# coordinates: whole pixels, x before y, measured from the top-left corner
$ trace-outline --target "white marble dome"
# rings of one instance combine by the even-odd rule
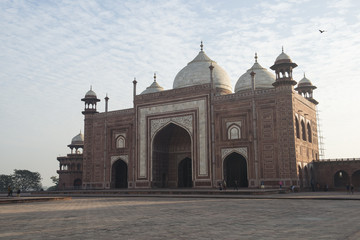
[[[85,98],[97,98],[97,97],[96,93],[92,90],[92,86],[89,91],[85,94]]]
[[[84,137],[82,133],[80,132],[79,134],[72,138],[71,145],[83,145],[84,143]]]
[[[232,93],[231,81],[229,76],[223,68],[219,66],[216,62],[212,60],[207,56],[203,50],[201,50],[198,55],[181,70],[176,76],[173,84],[173,88],[179,88],[197,85],[211,83],[209,66],[212,64],[214,66],[213,73],[213,79],[215,88],[219,88],[228,90]]]
[[[147,94],[152,93],[159,92],[164,90],[156,81],[155,79],[154,82],[141,93],[142,94]]]
[[[299,81],[298,86],[299,87],[313,86],[312,82],[307,78],[306,77],[304,72],[304,77]]]
[[[242,75],[241,75],[237,82],[235,86],[235,92],[243,91],[247,90],[252,89],[251,76],[250,74],[253,70],[255,74],[255,88],[258,89],[264,89],[273,88],[273,85],[272,85],[275,81],[275,75],[270,72],[265,68],[262,67],[257,61],[257,56],[255,56],[255,62],[251,68],[246,71],[247,72]]]

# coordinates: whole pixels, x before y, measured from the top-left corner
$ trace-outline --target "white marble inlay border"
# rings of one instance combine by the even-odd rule
[[[172,122],[176,123],[185,128],[188,130],[191,136],[193,135],[193,121],[192,123],[193,118],[192,115],[187,115],[185,116],[172,117],[168,118],[158,119],[151,120],[151,140],[152,140],[156,132],[161,128],[166,125],[170,122]]]
[[[110,157],[111,161],[111,166],[112,166],[114,162],[120,159],[127,163],[128,165],[128,155],[120,155],[118,156],[112,156]]]
[[[247,152],[247,148],[245,147],[240,147],[238,148],[225,148],[221,149],[221,156],[223,161],[229,154],[230,154],[234,152],[238,153],[245,157],[247,159],[248,157]]]

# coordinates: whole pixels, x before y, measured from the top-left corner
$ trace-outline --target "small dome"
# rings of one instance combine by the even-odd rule
[[[214,66],[213,71],[213,79],[215,88],[219,88],[228,90],[232,93],[231,81],[229,76],[223,68],[221,67],[214,61],[209,58],[202,49],[202,43],[201,46],[201,50],[198,55],[181,70],[176,76],[173,84],[173,88],[179,88],[210,83],[211,83],[209,66],[212,64]]]
[[[96,93],[92,90],[92,86],[89,91],[85,94],[85,98],[97,98],[97,97]]]
[[[154,82],[141,93],[142,94],[146,94],[158,92],[165,90],[156,82],[156,73],[154,73]]]
[[[298,87],[302,87],[313,86],[313,85],[310,80],[305,77],[305,73],[304,76],[300,81],[299,80]]]
[[[286,53],[282,52],[276,59],[276,61],[281,60],[292,60],[290,58]]]
[[[290,57],[286,53],[285,54],[283,49],[282,47],[282,51],[280,55],[276,58],[275,63],[275,64],[280,63],[292,63],[292,61]]]
[[[255,74],[255,88],[258,89],[264,89],[273,88],[273,85],[272,85],[275,81],[275,76],[265,68],[262,67],[257,61],[257,55],[255,55],[255,62],[251,68],[246,71],[247,72],[242,75],[241,75],[236,84],[235,88],[235,92],[237,92],[252,89],[251,76],[250,74],[253,70]]]
[[[80,132],[79,134],[72,138],[71,145],[84,145],[84,137],[82,133]]]

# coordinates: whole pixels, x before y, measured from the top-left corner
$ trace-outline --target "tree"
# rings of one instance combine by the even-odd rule
[[[41,181],[41,175],[37,172],[33,172],[26,170],[19,170],[15,169],[13,174],[12,177],[14,188],[19,189],[23,191],[35,190],[39,190],[42,188]]]
[[[48,188],[47,191],[53,191],[57,190],[58,185],[59,181],[59,178],[57,176],[53,176],[49,178],[53,181],[53,182],[55,185]]]
[[[1,174],[0,177],[0,191],[2,192],[7,191],[8,186],[12,186],[12,175],[5,175]]]

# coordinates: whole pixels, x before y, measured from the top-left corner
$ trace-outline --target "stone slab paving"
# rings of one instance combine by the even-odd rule
[[[5,204],[0,206],[0,239],[360,239],[360,200],[325,200],[303,199],[260,199],[188,198],[151,198],[111,197],[104,198],[88,197],[62,201],[40,202],[17,204]]]

